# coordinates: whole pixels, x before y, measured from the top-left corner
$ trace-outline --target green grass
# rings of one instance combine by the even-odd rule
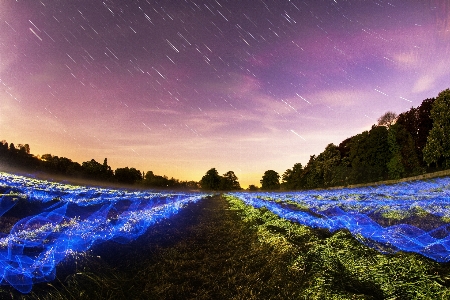
[[[240,211],[244,221],[257,228],[259,240],[283,251],[289,251],[296,254],[296,258],[291,261],[288,266],[288,270],[294,270],[299,282],[303,282],[299,295],[299,299],[450,299],[450,270],[448,264],[440,264],[417,254],[400,252],[388,255],[380,253],[364,245],[358,241],[347,231],[339,231],[331,235],[325,232],[313,229],[279,218],[264,208],[259,210],[245,204],[237,199],[229,197],[228,200],[232,207]]]
[[[231,196],[215,196],[187,206],[175,216],[151,227],[146,234],[130,244],[123,245],[112,242],[107,242],[63,262],[57,267],[57,279],[51,282],[36,284],[30,294],[24,296],[8,286],[0,286],[0,299],[326,299],[450,299],[450,265],[440,264],[416,254],[398,252],[394,254],[384,255],[362,244],[347,231],[339,231],[333,234],[325,230],[316,230],[280,218],[264,208],[256,209]]]
[[[242,221],[240,212],[230,209],[228,202],[219,195],[187,206],[177,215],[150,228],[147,233],[136,241],[125,245],[108,242],[93,248],[85,254],[66,260],[57,269],[57,279],[53,282],[36,284],[30,294],[22,295],[9,286],[1,286],[0,291],[0,299],[292,299],[298,296],[302,282],[298,282],[296,268],[287,268],[296,256],[294,247],[284,248],[260,241],[260,235],[257,228],[250,223]],[[278,239],[277,235],[268,235],[266,239]]]

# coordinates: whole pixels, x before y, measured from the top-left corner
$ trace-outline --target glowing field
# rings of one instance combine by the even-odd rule
[[[29,293],[35,283],[52,281],[56,275],[56,266],[65,259],[93,248],[97,244],[108,241],[128,243],[142,235],[153,225],[164,219],[171,218],[190,203],[205,203],[211,199],[198,202],[211,194],[203,193],[162,193],[143,191],[76,186],[32,179],[0,172],[0,284],[12,286],[22,293]],[[230,193],[224,198],[237,199],[235,211],[241,211],[243,222],[253,214],[265,215],[268,210],[284,219],[313,228],[336,232],[329,240],[340,239],[349,232],[360,242],[383,253],[392,253],[400,251],[417,253],[442,264],[450,260],[450,243],[448,235],[450,230],[450,178],[440,178],[427,181],[418,181],[387,186],[275,193],[262,192],[256,193],[240,192]],[[315,235],[311,229],[305,242],[311,248],[301,259],[310,260],[315,246],[321,243],[312,241]],[[271,219],[265,226],[276,233],[287,228],[286,236],[295,235],[287,225],[273,226],[270,222],[282,222]],[[192,224],[193,228],[203,228],[201,222]],[[303,247],[299,244],[289,251],[297,251]],[[228,214],[228,209],[224,208],[217,214]],[[208,246],[195,244],[195,250]],[[249,206],[252,210],[240,206],[243,202]],[[349,255],[357,250],[346,248]],[[276,235],[265,239],[276,239]],[[219,247],[220,254],[225,250]],[[177,261],[170,257],[169,261]],[[226,229],[226,234],[232,234]]]
[[[3,228],[0,238],[0,284],[9,284],[24,294],[30,292],[34,283],[53,280],[55,276],[55,268],[58,263],[70,255],[90,249],[94,244],[110,240],[122,243],[126,243],[139,237],[152,225],[164,218],[169,218],[189,203],[198,201],[207,194],[187,193],[157,193],[138,191],[117,190],[75,186],[32,179],[0,172],[0,222]],[[16,216],[25,214],[29,213],[21,219]]]
[[[347,229],[361,242],[382,252],[391,253],[399,250],[418,253],[439,262],[448,262],[450,258],[450,178],[444,178],[427,181],[417,181],[386,186],[380,186],[359,188],[281,193],[232,193],[231,195],[256,208],[264,207],[281,217],[310,227],[326,229],[332,232],[342,229]]]

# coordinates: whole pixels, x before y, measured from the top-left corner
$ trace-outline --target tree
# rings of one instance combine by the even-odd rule
[[[145,173],[144,180],[144,184],[151,186],[153,181],[154,181],[155,176],[153,172],[154,171],[148,171]]]
[[[291,190],[293,185],[293,173],[292,169],[287,169],[283,174],[281,177],[282,179],[281,188],[285,190]]]
[[[143,184],[150,187],[155,187],[162,188],[173,187],[179,184],[179,183],[176,179],[172,178],[170,179],[166,176],[155,175],[152,171],[147,171],[149,172],[146,172],[144,177]]]
[[[351,137],[346,139],[339,144],[338,149],[340,153],[341,158],[349,157],[350,153],[350,149],[351,141],[352,138]]]
[[[339,164],[341,159],[340,152],[337,146],[336,147],[333,143],[329,143],[326,147],[324,151],[320,154],[318,156],[316,160],[316,164],[319,169],[320,176],[324,177],[323,178],[323,185],[327,187],[331,186],[336,184],[335,172],[336,174],[337,169],[336,169]]]
[[[433,121],[433,126],[429,133],[426,144],[423,150],[423,154],[424,160],[428,165],[432,164],[441,165],[445,168],[450,168],[450,135],[449,137],[450,129],[450,89],[447,89],[439,93],[439,94],[435,101],[431,110],[431,118]]]
[[[221,178],[220,190],[240,190],[241,188],[237,177],[233,171],[228,171],[227,173],[223,174],[223,176]]]
[[[398,146],[399,153],[399,157],[404,171],[402,176],[414,176],[420,174],[424,172],[415,147],[414,141],[411,135],[405,128],[402,124],[396,123],[389,128],[388,139],[389,146],[391,151],[391,143],[395,142],[389,139],[395,136],[395,141]]]
[[[434,98],[430,98],[424,100],[421,105],[417,109],[416,118],[417,120],[416,131],[415,135],[411,134],[415,144],[416,150],[417,155],[420,162],[423,162],[423,150],[426,144],[429,133],[433,126],[433,121],[431,118],[431,110],[436,99]]]
[[[249,185],[248,187],[248,191],[257,191],[258,189],[258,187],[254,185]]]
[[[341,149],[332,143],[331,143],[326,146],[324,151],[317,156],[313,155],[310,158],[301,176],[301,181],[302,188],[313,189],[313,188],[328,187],[338,185],[342,185],[346,183],[345,179],[347,168],[347,163],[341,165]]]
[[[389,127],[388,134],[388,141],[389,149],[391,153],[391,157],[387,165],[388,170],[390,179],[399,179],[403,177],[405,171],[402,163],[401,146],[398,144],[397,139],[398,126],[395,125]]]
[[[262,186],[261,188],[264,190],[276,190],[280,188],[280,183],[279,181],[280,177],[278,173],[276,171],[272,170],[268,170],[267,172],[266,170],[260,182]]]
[[[0,143],[0,156],[4,157],[5,156],[7,155],[8,151],[8,146],[9,146],[7,142],[5,141],[7,140],[2,140]]]
[[[301,182],[303,171],[303,167],[301,163],[295,163],[292,169],[287,169],[283,175],[282,176],[282,180],[281,187],[286,190],[290,190],[299,189],[301,188]]]
[[[370,131],[366,131],[351,138],[349,161],[351,165],[350,178],[349,183],[359,183],[379,181],[385,179],[388,175],[387,164],[391,156],[388,143],[388,129],[384,126],[376,126],[374,125]]]
[[[26,154],[30,154],[30,148],[28,144],[18,144],[19,153]]]
[[[123,168],[117,168],[114,173],[114,176],[119,183],[129,184],[133,184],[137,182],[138,181],[142,180],[142,175],[140,171],[134,168],[130,168],[127,167]]]
[[[323,172],[321,167],[317,159],[316,155],[310,155],[310,158],[304,170],[304,188],[310,189],[315,188],[322,187],[323,185]]]
[[[108,166],[107,162],[107,158],[105,158],[103,164],[101,164],[93,159],[90,161],[83,162],[82,165],[83,173],[88,177],[92,179],[101,180],[109,180],[113,178],[114,174],[110,167]]]
[[[111,179],[114,175],[114,174],[111,168],[108,164],[107,162],[107,158],[105,158],[102,167],[103,179]]]
[[[397,114],[395,112],[389,111],[388,111],[379,118],[378,119],[378,126],[385,126],[389,127],[390,126],[394,123],[396,118],[397,118]]]
[[[412,108],[408,111],[400,114],[397,120],[396,124],[402,125],[405,129],[411,136],[413,140],[415,152],[421,166],[425,166],[425,163],[423,159],[423,150],[426,144],[428,135],[433,125],[433,121],[431,118],[431,111],[435,98],[428,98],[423,101],[420,106],[416,108]]]
[[[122,183],[132,184],[137,182],[146,184],[151,181],[152,186],[164,187],[199,188],[198,183],[193,181],[188,182],[186,181],[180,182],[179,180],[165,176],[156,176],[150,171],[147,175],[146,182],[142,182],[144,174],[134,168],[118,168],[116,177],[108,163],[107,158],[105,158],[102,165],[93,159],[85,162],[81,166],[78,162],[74,162],[70,159],[63,157],[54,156],[50,154],[39,155],[35,156],[30,153],[30,148],[28,144],[17,144],[16,147],[13,143],[9,144],[4,140],[0,140],[0,162],[5,165],[17,168],[21,168],[32,171],[42,171],[64,175],[89,178],[96,180],[115,180]]]
[[[103,165],[99,163],[93,159],[89,161],[83,162],[82,165],[83,172],[85,176],[89,178],[98,180],[102,179],[103,171]]]
[[[207,190],[219,190],[220,188],[221,181],[221,177],[218,173],[218,172],[215,168],[211,168],[211,169],[207,171],[205,175],[202,178],[200,182],[201,188]]]

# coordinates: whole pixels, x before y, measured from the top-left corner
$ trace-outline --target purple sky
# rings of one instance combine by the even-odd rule
[[[385,111],[403,112],[450,87],[450,5],[448,0],[422,1],[376,1],[344,0],[284,1],[279,0],[213,1],[187,0],[171,1],[136,0],[130,1],[54,0],[18,1],[0,0],[0,138],[15,143],[29,143],[32,153],[64,156],[80,163],[94,158],[101,163],[106,156],[113,169],[127,166],[185,180],[200,180],[209,168],[215,167],[222,174],[233,169],[243,186],[258,184],[265,170],[272,169],[281,174],[298,162],[305,165],[312,154],[320,154],[328,143],[338,144],[346,138],[368,130]]]

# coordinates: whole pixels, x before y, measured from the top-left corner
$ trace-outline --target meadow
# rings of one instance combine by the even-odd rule
[[[139,299],[143,298],[162,299],[446,299],[450,294],[449,242],[447,237],[450,220],[450,178],[442,178],[370,187],[290,192],[237,192],[222,194],[194,193],[172,193],[76,186],[33,179],[0,172],[1,201],[0,206],[0,297],[7,299]]]

